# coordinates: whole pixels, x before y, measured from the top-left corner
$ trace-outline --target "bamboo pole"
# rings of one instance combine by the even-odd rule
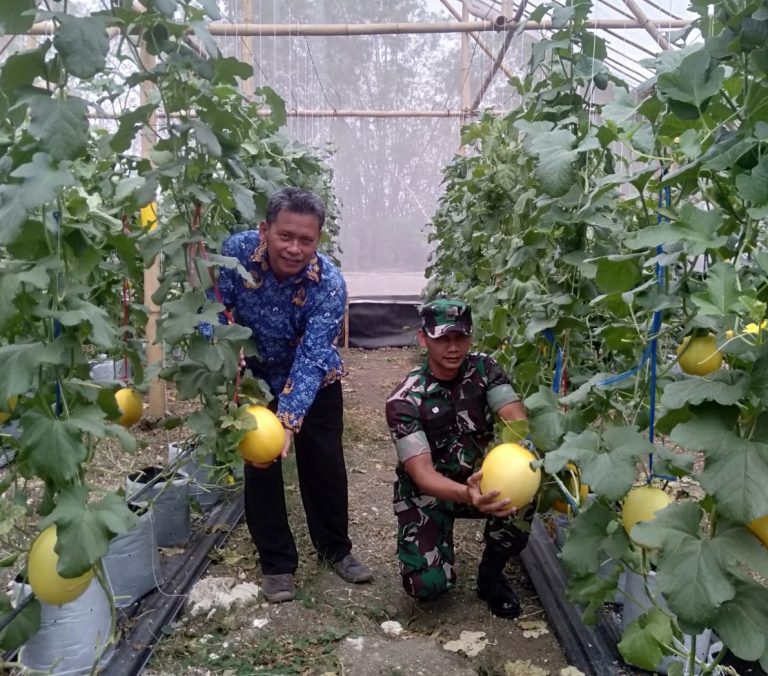
[[[476,32],[470,32],[469,35],[475,42],[490,58],[494,58],[494,54],[490,47],[484,42]],[[440,0],[441,2],[446,8],[457,20],[461,21],[461,14],[454,9],[447,0]],[[500,68],[507,77],[511,79],[515,75],[505,65],[501,64]]]
[[[504,58],[515,35],[515,31],[509,30],[506,34],[503,44],[493,61],[485,78],[481,84],[475,97],[470,105],[470,110],[476,110],[480,104],[485,93],[490,86],[495,76],[502,64]],[[521,0],[515,15],[508,26],[517,27],[521,21],[526,4],[526,0]]]
[[[379,118],[446,118],[461,117],[464,113],[463,111],[447,109],[443,110],[381,110],[359,109],[339,109],[327,110],[287,109],[286,114],[290,117],[356,117]],[[271,115],[271,109],[266,108],[258,111],[258,115],[267,117]]]
[[[471,91],[470,74],[469,41],[469,37],[468,33],[461,33],[459,80],[459,84],[461,107],[464,114],[461,122],[463,126],[468,120],[469,115],[470,95]],[[466,3],[462,3],[462,20],[466,22],[468,15],[468,9]]]
[[[497,26],[493,21],[459,22],[413,23],[324,24],[276,24],[230,23],[215,22],[207,25],[207,30],[214,36],[304,37],[309,36],[342,36],[398,34],[464,33],[515,30],[516,26]],[[648,24],[654,26],[659,22],[670,28],[684,28],[691,25],[691,21],[683,19],[650,19],[646,18],[645,22],[628,22],[622,19],[593,19],[585,21],[585,27],[592,30],[607,29],[648,29]],[[55,28],[51,21],[36,22],[27,33],[35,35],[49,35]],[[552,30],[552,21],[544,18],[541,22],[527,21],[523,24],[523,30]]]
[[[248,58],[240,59],[253,67],[255,59],[255,40],[254,36],[248,36],[249,40],[243,39],[244,48],[249,51]],[[242,91],[247,98],[253,98],[255,78],[253,74],[250,77],[242,81]],[[243,17],[247,20],[253,19],[253,11],[252,0],[242,0],[242,5]]]
[[[147,365],[156,365],[162,367],[164,363],[164,350],[162,342],[157,339],[157,324],[160,317],[160,307],[152,300],[152,296],[159,287],[160,265],[160,258],[158,255],[148,267],[144,269],[144,303],[147,309],[148,318],[146,327],[147,349]],[[165,381],[155,375],[149,384],[147,412],[150,417],[160,418],[166,416],[166,392]],[[141,135],[141,149],[143,157],[148,157],[154,144],[153,132],[155,128],[156,121],[154,112]],[[149,71],[155,66],[155,58],[142,48],[141,57],[144,67]],[[153,85],[143,80],[140,91],[140,105],[146,103]]]
[[[439,110],[383,110],[361,109],[321,109],[317,110],[301,109],[289,109],[285,110],[288,117],[318,117],[337,118],[354,117],[377,118],[453,118],[460,117],[465,114],[463,111],[451,109]],[[117,120],[121,115],[101,112],[102,113],[88,113],[88,118],[95,120]],[[270,117],[273,113],[272,109],[265,106],[256,111],[257,117]],[[156,116],[162,119],[166,118],[163,112],[159,111]],[[193,113],[190,117],[194,117]]]
[[[634,0],[623,0],[627,7],[637,19],[640,24],[649,34],[663,50],[670,50],[671,46],[667,39],[661,34],[655,21],[651,20]],[[665,25],[669,25],[673,22],[662,21]]]

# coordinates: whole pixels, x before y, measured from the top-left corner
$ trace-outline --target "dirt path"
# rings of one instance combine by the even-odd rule
[[[350,528],[356,554],[376,571],[376,581],[367,585],[350,585],[317,564],[308,536],[291,462],[286,464],[286,483],[301,560],[296,579],[299,591],[296,601],[279,605],[263,604],[191,618],[182,615],[155,652],[146,674],[305,674],[365,676],[436,674],[447,676],[474,674],[509,676],[533,676],[558,675],[567,664],[526,577],[517,563],[508,568],[524,607],[522,616],[514,621],[495,618],[475,595],[474,580],[481,549],[482,523],[459,523],[456,534],[459,586],[440,601],[424,605],[411,600],[401,588],[395,557],[395,523],[391,507],[395,457],[382,412],[386,396],[419,357],[416,349],[350,350],[343,351],[349,374],[344,383],[346,414],[346,453],[350,487]],[[256,555],[244,524],[240,525],[207,572],[208,576],[229,576],[238,581],[260,583],[260,573]],[[382,627],[383,622],[397,623],[403,633],[389,635]],[[451,651],[464,632],[475,632],[459,651]]]

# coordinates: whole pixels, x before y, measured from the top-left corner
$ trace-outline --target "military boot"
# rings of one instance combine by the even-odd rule
[[[508,553],[489,553],[487,548],[479,567],[477,581],[477,593],[479,598],[487,602],[489,609],[494,615],[505,618],[513,618],[518,616],[521,609],[519,600],[504,572],[504,568],[509,555]]]

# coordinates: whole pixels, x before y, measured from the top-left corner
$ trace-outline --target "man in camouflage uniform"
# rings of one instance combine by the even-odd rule
[[[502,617],[516,617],[520,611],[519,602],[504,571],[507,561],[525,547],[528,535],[513,525],[515,510],[496,491],[482,494],[479,487],[480,474],[477,470],[494,433],[494,415],[508,421],[525,419],[525,411],[505,374],[497,363],[487,355],[469,352],[472,328],[470,307],[459,300],[441,299],[424,305],[420,311],[422,326],[418,333],[419,342],[427,351],[426,359],[395,388],[386,403],[386,417],[398,456],[397,475],[394,490],[394,510],[398,521],[397,554],[404,588],[409,595],[422,600],[433,600],[456,585],[453,525],[456,518],[485,518],[485,547],[477,578],[477,596],[487,601],[491,612]]]

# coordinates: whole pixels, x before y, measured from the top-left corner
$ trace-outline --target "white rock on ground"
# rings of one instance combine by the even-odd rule
[[[344,639],[337,647],[335,652],[342,664],[342,673],[357,676],[382,676],[382,674],[398,674],[398,676],[433,676],[438,673],[447,676],[477,676],[476,670],[469,665],[465,657],[445,651],[434,639],[420,638],[407,638],[371,637],[367,636]]]
[[[396,621],[389,620],[381,623],[381,628],[385,634],[393,636],[397,636],[401,635],[403,631],[403,627],[400,623]]]
[[[236,583],[236,579],[232,577],[207,577],[199,580],[191,589],[188,596],[189,612],[192,617],[208,613],[217,609],[229,610],[230,608],[258,602],[260,587],[252,583]]]
[[[452,652],[460,652],[464,654],[468,657],[473,657],[480,653],[488,644],[488,640],[485,632],[480,631],[476,632],[462,630],[459,639],[446,642],[443,646],[444,649]]]

